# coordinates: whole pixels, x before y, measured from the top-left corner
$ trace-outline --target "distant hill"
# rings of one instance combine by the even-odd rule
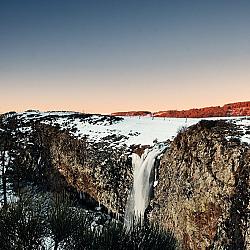
[[[152,113],[149,111],[127,111],[123,112],[116,112],[111,114],[111,115],[116,116],[152,116]]]
[[[220,117],[241,116],[250,116],[250,101],[245,101],[247,102],[241,102],[226,104],[223,106],[216,106],[200,108],[195,108],[187,110],[180,110],[182,111],[174,110],[160,111],[153,113],[152,113],[148,111],[137,111],[117,112],[113,113],[110,115],[117,116],[149,116],[160,117],[191,118],[195,118],[216,117]]]

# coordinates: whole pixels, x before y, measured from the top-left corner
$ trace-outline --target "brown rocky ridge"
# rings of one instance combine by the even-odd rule
[[[208,107],[202,108],[195,108],[187,110],[180,110],[182,111],[174,110],[160,111],[152,113],[148,111],[134,111],[116,112],[111,114],[111,115],[116,116],[144,116],[163,117],[184,118],[195,118],[216,117],[220,117],[241,116],[250,116],[250,101],[245,101],[247,102],[240,102],[227,104],[221,107],[221,106]]]

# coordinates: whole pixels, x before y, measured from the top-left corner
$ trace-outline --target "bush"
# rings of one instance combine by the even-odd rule
[[[82,230],[77,232],[79,234],[73,236],[70,243],[67,245],[66,249],[81,249],[110,250],[114,249],[119,250],[126,250],[124,249],[133,250],[141,249],[150,250],[164,249],[173,250],[177,248],[176,241],[172,235],[155,225],[139,225],[135,226],[129,231],[126,230],[120,222],[116,222],[112,221],[102,227],[97,228],[93,230],[87,227],[82,227]]]
[[[177,129],[177,134],[184,133],[186,130],[187,132],[187,126],[182,126]]]
[[[45,234],[46,229],[43,218],[30,206],[29,207],[29,203],[26,199],[25,201],[20,201],[16,203],[12,203],[0,209],[0,245],[2,250],[18,249],[37,249],[41,245],[41,241]]]
[[[54,240],[54,250],[58,249],[59,244],[62,243],[71,237],[74,233],[74,232],[78,230],[78,225],[81,218],[80,214],[77,210],[73,208],[73,204],[69,199],[68,197],[64,197],[59,195],[57,195],[53,201],[53,202],[50,208],[49,207],[47,222],[47,226],[50,233],[50,237]]]
[[[108,249],[124,250],[128,249],[131,250],[142,249],[147,250],[167,249],[169,250],[176,249],[176,242],[172,235],[154,224],[142,224],[140,223],[132,225],[130,229],[124,228],[123,224],[119,221],[107,220],[101,224],[96,223],[96,217],[87,213],[83,209],[74,207],[67,197],[56,196],[50,204],[44,204],[42,200],[38,202],[31,201],[28,199],[24,201],[23,199],[14,204],[10,204],[6,207],[0,209],[0,242],[1,250],[22,249],[48,249],[48,245],[44,243],[48,240],[52,241],[49,249],[60,249],[70,250],[74,249],[95,250],[110,250]],[[44,206],[46,206],[46,214],[44,214]]]

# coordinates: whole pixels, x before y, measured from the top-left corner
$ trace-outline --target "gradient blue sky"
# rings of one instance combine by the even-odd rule
[[[89,112],[106,113],[123,110],[149,110],[182,109],[222,104],[230,102],[250,100],[250,1],[213,0],[207,1],[147,1],[71,0],[0,0],[0,112],[11,110],[21,111],[30,108],[45,110],[76,110]]]

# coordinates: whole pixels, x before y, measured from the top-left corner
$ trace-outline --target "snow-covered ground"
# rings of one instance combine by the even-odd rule
[[[117,146],[124,144],[128,146],[135,144],[149,145],[153,145],[156,140],[159,142],[164,141],[168,139],[173,139],[179,129],[180,129],[184,126],[189,126],[197,123],[200,119],[191,119],[186,121],[185,119],[170,119],[154,118],[153,120],[149,117],[124,117],[121,121],[108,125],[104,123],[94,123],[81,122],[78,118],[75,122],[76,127],[77,131],[72,134],[79,137],[87,136],[90,141],[98,142],[103,141],[105,137],[115,135],[121,138]],[[65,117],[57,120],[57,123],[64,124],[67,118]]]
[[[7,152],[6,150],[2,156],[1,154],[0,167],[0,208],[2,207],[4,200],[4,196],[2,188],[2,176],[3,170],[6,171],[6,168],[11,161],[8,150]],[[10,184],[7,179],[6,188],[6,192],[7,202],[15,202],[19,199],[12,190],[12,188]],[[4,168],[3,166],[2,159],[4,159]]]
[[[243,135],[241,137],[241,141],[250,144],[250,118],[248,119],[235,120],[233,121],[239,128],[240,130],[241,128]]]
[[[23,130],[27,132],[30,128],[25,126],[26,121],[38,119],[43,123],[49,124],[54,126],[59,125],[62,129],[66,129],[71,131],[70,133],[74,136],[80,138],[86,137],[91,142],[100,142],[110,140],[110,147],[120,147],[124,144],[128,146],[135,145],[154,145],[156,141],[160,143],[169,139],[172,140],[181,128],[190,126],[197,123],[201,120],[219,120],[221,119],[230,121],[237,125],[243,134],[239,139],[240,139],[244,142],[250,143],[250,133],[249,135],[250,118],[246,119],[245,117],[228,117],[196,118],[171,118],[133,117],[120,117],[122,118],[98,115],[87,115],[85,118],[83,114],[72,112],[38,112],[35,111],[31,112],[18,113],[18,118],[24,122],[24,126]],[[111,139],[113,135],[117,138],[115,140]]]

